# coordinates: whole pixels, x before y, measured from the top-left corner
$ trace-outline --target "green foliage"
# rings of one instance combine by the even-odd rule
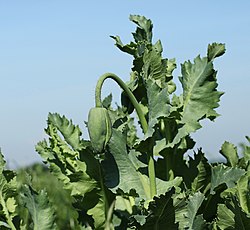
[[[54,215],[56,224],[59,229],[75,229],[77,221],[77,213],[74,209],[72,205],[72,198],[67,190],[63,189],[63,185],[54,175],[49,172],[48,168],[43,165],[39,164],[34,164],[33,166],[25,168],[18,170],[18,181],[20,186],[25,185],[25,184],[29,185],[29,189],[35,194],[46,191],[48,200],[50,205],[55,209],[53,211]],[[25,210],[22,210],[19,206],[21,214],[25,212]],[[31,221],[33,220],[26,216]]]
[[[98,99],[97,107],[92,109],[87,123],[90,140],[85,140],[79,127],[65,117],[55,113],[48,116],[46,132],[48,138],[38,143],[36,149],[47,166],[36,165],[16,172],[5,169],[5,161],[0,154],[0,229],[153,229],[193,229],[197,230],[208,229],[250,229],[250,138],[247,137],[248,144],[241,144],[241,153],[232,143],[224,142],[219,153],[225,157],[225,162],[209,163],[202,149],[194,149],[195,142],[190,135],[202,127],[200,122],[205,119],[213,121],[219,116],[215,109],[219,106],[220,97],[224,94],[217,90],[217,73],[212,62],[225,53],[225,45],[217,43],[209,44],[206,57],[197,56],[193,61],[187,61],[181,64],[181,75],[179,79],[183,92],[179,95],[175,94],[176,86],[173,77],[173,72],[177,67],[175,59],[162,57],[163,49],[161,41],[152,42],[152,22],[142,16],[134,15],[129,18],[137,26],[133,36],[134,40],[128,44],[123,44],[119,36],[112,36],[118,49],[134,57],[130,78],[125,85],[115,74],[110,77],[122,87],[121,98],[121,106],[112,109],[112,94],[102,101]],[[104,75],[101,82],[98,86],[96,95],[100,95],[101,85],[108,75]],[[185,156],[191,149],[194,153],[193,157]],[[138,116],[136,119],[134,110]]]
[[[1,152],[0,153],[0,206],[0,223],[1,229],[15,229],[14,219],[17,215],[16,210],[17,205],[16,202],[17,190],[16,173],[12,171],[3,169],[5,168],[5,162]]]
[[[42,230],[55,229],[55,220],[53,206],[50,205],[47,195],[46,191],[42,189],[39,193],[36,192],[31,188],[27,185],[23,185],[21,190],[20,199],[21,200],[20,204],[27,209],[30,214],[32,220],[31,222],[31,226],[26,226],[26,228],[28,228],[36,230],[40,229]]]

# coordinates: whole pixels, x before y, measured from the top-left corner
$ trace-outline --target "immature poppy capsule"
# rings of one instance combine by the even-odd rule
[[[91,108],[88,115],[88,130],[91,143],[94,150],[94,151],[99,153],[103,151],[106,145],[111,137],[111,123],[110,118],[108,112],[106,108],[98,107],[94,107],[96,108]]]

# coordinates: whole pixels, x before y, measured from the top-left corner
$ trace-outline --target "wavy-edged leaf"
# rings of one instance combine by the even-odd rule
[[[127,53],[131,55],[135,55],[136,49],[137,48],[136,44],[132,42],[129,44],[124,45],[121,40],[119,36],[110,36],[111,38],[115,40],[116,43],[115,44],[120,50]]]
[[[167,86],[167,82],[171,80],[173,78],[172,73],[173,71],[176,67],[175,59],[171,59],[169,60],[166,58],[162,58],[162,52],[163,50],[160,39],[150,48],[148,47],[145,51],[143,57],[143,63],[144,61],[143,69],[143,73],[144,79],[154,79],[161,88],[165,88]]]
[[[224,183],[226,184],[228,188],[231,188],[235,186],[237,182],[244,173],[245,175],[245,170],[237,168],[234,168],[228,167],[222,164],[219,164],[219,165],[212,167],[211,178],[211,186],[210,193],[213,194],[216,192],[214,190],[220,185]]]
[[[222,146],[220,152],[227,160],[229,164],[233,167],[237,167],[235,166],[238,164],[239,158],[237,152],[237,147],[232,144],[226,141],[225,141]]]
[[[83,147],[83,143],[81,139],[81,136],[82,134],[80,129],[79,126],[77,126],[73,125],[72,120],[68,120],[65,116],[60,116],[59,114],[55,113],[54,114],[50,113],[49,112],[48,119],[48,124],[53,124],[53,126],[57,128],[57,129],[63,136],[65,140],[74,150],[78,150],[82,148]]]
[[[32,219],[32,229],[37,230],[48,230],[57,229],[55,223],[55,218],[54,211],[53,207],[49,202],[46,191],[42,190],[38,193],[32,189],[32,188],[25,184],[22,188],[20,195],[22,204],[28,209]]]
[[[173,146],[178,143],[179,143],[182,138],[197,130],[201,127],[200,120],[206,118],[214,120],[218,115],[214,109],[220,105],[218,103],[222,94],[222,92],[217,91],[216,72],[213,68],[212,62],[209,62],[206,57],[202,58],[199,56],[194,59],[194,64],[188,61],[183,64],[181,70],[182,74],[179,78],[183,88],[183,111],[181,114],[182,117],[180,123],[180,127],[176,136],[171,144]]]
[[[174,187],[177,193],[180,189],[179,187],[183,181],[183,178],[181,177],[176,177],[172,180],[164,181],[157,178],[156,178],[157,194],[158,195],[164,194],[167,190],[168,191]]]
[[[210,61],[211,61],[217,57],[222,56],[225,52],[226,51],[225,48],[225,44],[219,43],[211,43],[213,44],[209,44],[207,54],[209,62]]]
[[[173,230],[178,229],[178,225],[175,221],[175,208],[174,208],[172,196],[174,192],[174,188],[164,195],[160,195],[159,197],[154,197],[154,201],[150,202],[149,206],[149,210],[150,214],[149,215],[146,219],[146,223],[143,225],[141,229],[145,230],[149,230],[153,229],[157,230],[166,229]]]
[[[128,44],[124,45],[121,40],[119,36],[110,36],[116,41],[115,45],[122,51],[131,55],[135,57],[135,60],[133,61],[134,65],[134,69],[141,70],[142,62],[142,61],[141,57],[144,51],[145,47],[146,44],[150,44],[152,39],[152,28],[153,26],[151,20],[148,19],[143,16],[137,15],[130,15],[129,19],[137,25],[136,31],[133,34],[132,32],[135,42],[131,42]]]
[[[155,131],[154,126],[159,122],[159,118],[167,117],[170,113],[170,105],[169,98],[167,90],[167,88],[161,89],[155,82],[148,78],[147,83],[147,88],[148,106],[149,112],[148,116],[149,121],[148,122],[148,130],[145,136],[145,138],[151,137]]]
[[[210,182],[211,176],[211,167],[208,162],[201,150],[198,150],[198,153],[194,155],[194,159],[190,159],[189,164],[189,169],[195,171],[195,177],[191,185],[192,190],[193,192],[202,191],[207,187]]]
[[[224,204],[218,204],[217,214],[217,218],[216,225],[220,228],[218,229],[225,230],[231,230],[235,229],[235,223],[234,216],[235,216],[233,212]]]
[[[176,220],[179,224],[179,229],[200,229],[202,230],[205,225],[205,221],[202,215],[198,214],[198,211],[201,206],[203,201],[204,201],[205,197],[202,193],[198,192],[197,192],[187,198],[184,196],[187,196],[187,194],[181,194],[175,198],[175,204]]]
[[[195,221],[201,221],[200,216],[197,220],[197,214],[200,207],[202,203],[205,198],[205,197],[202,193],[198,192],[191,196],[190,195],[187,206],[187,210],[188,228],[191,229],[199,229],[194,227],[197,223],[197,225],[199,224]],[[202,226],[202,224],[200,224],[198,225]]]
[[[152,40],[152,31],[153,25],[150,19],[147,19],[146,17],[138,15],[130,15],[129,19],[133,22],[138,26],[135,33],[133,33],[134,38],[136,42],[144,41],[145,40],[150,43]]]

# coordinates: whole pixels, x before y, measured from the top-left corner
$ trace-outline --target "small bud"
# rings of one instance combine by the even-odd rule
[[[88,130],[91,143],[94,150],[94,151],[99,153],[103,151],[106,145],[110,139],[112,130],[111,127],[111,123],[110,118],[108,112],[106,108],[99,107],[95,107],[90,109],[88,117]]]

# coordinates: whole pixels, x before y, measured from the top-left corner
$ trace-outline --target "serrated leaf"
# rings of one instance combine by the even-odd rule
[[[225,141],[222,146],[220,152],[227,160],[229,164],[233,167],[237,167],[235,166],[238,164],[239,158],[237,152],[237,148],[232,144],[226,141]]]
[[[169,96],[166,88],[162,89],[155,83],[151,80],[147,80],[147,89],[148,105],[149,113],[148,118],[149,116],[148,126],[148,130],[145,136],[145,138],[151,137],[155,131],[154,126],[159,122],[159,118],[167,117],[169,115],[170,111]]]
[[[50,123],[59,130],[65,139],[65,140],[74,150],[78,150],[82,148],[82,143],[80,138],[82,133],[81,132],[79,127],[74,125],[73,125],[71,119],[70,121],[64,116],[60,116],[59,114],[55,113],[54,114],[50,113],[49,112],[48,119],[48,124],[50,124]]]
[[[225,53],[226,49],[225,48],[225,44],[219,43],[211,43],[213,44],[209,44],[208,47],[207,55],[208,57],[208,61],[211,61],[217,57],[221,56]]]
[[[159,197],[154,197],[154,201],[150,202],[149,207],[150,215],[146,218],[146,222],[142,227],[141,229],[145,230],[149,230],[153,229],[158,230],[165,229],[167,226],[167,229],[172,230],[178,229],[178,225],[175,221],[175,209],[174,209],[172,196],[174,192],[174,189],[171,190],[164,195],[160,195]]]
[[[176,177],[172,180],[166,181],[161,180],[158,178],[156,178],[157,191],[157,195],[159,195],[163,194],[167,191],[168,191],[174,187],[176,191],[180,190],[179,186],[180,186],[183,181],[183,178],[181,177]]]
[[[112,97],[113,99],[111,92],[109,95],[104,98],[102,102],[102,106],[107,109],[110,109],[112,101]]]
[[[202,229],[200,230],[205,229],[204,226],[206,226],[206,222],[201,214],[198,214],[198,211],[201,206],[203,201],[204,201],[205,197],[202,193],[198,192],[192,195],[187,199],[187,193],[182,193],[175,197],[175,202],[176,222],[179,223],[179,229]]]
[[[171,59],[169,60],[165,58],[162,58],[162,47],[160,39],[157,43],[150,48],[147,47],[143,55],[143,68],[142,66],[143,74],[143,79],[150,79],[154,80],[160,88],[167,88],[169,93],[173,93],[175,91],[176,87],[175,83],[174,82],[170,80],[173,78],[172,73],[173,71],[176,67],[175,59]]]
[[[237,168],[234,168],[228,167],[222,164],[219,164],[219,165],[212,167],[211,178],[211,186],[210,193],[213,194],[216,192],[214,190],[220,185],[224,183],[226,184],[228,188],[231,188],[235,186],[237,182],[244,173],[245,175],[245,170]]]
[[[162,79],[163,82],[167,81],[167,76],[171,75],[170,76],[171,79],[172,75],[172,71],[174,70],[175,66],[172,59],[172,62],[162,58],[162,46],[160,40],[150,49],[146,49],[143,56],[143,63],[144,61],[143,71],[144,79],[153,79],[157,80]]]
[[[33,229],[36,230],[49,230],[56,229],[55,223],[55,219],[53,206],[51,206],[48,199],[47,194],[44,189],[39,192],[39,193],[35,192],[32,188],[27,186],[28,185],[24,185],[22,188],[20,196],[21,196],[21,200],[23,205],[28,209],[32,219],[33,223]]]
[[[198,229],[193,227],[196,223],[198,225],[195,220],[196,220],[197,213],[202,203],[205,198],[205,197],[202,193],[198,192],[191,196],[190,196],[188,201],[187,208],[187,212],[188,226],[186,226],[190,229]]]
[[[206,118],[214,120],[218,115],[214,109],[218,107],[220,98],[223,93],[217,91],[216,72],[213,68],[212,62],[208,62],[208,58],[201,58],[199,56],[194,60],[194,64],[188,61],[182,64],[182,76],[179,78],[183,88],[183,112],[181,113],[182,117],[180,123],[180,127],[176,136],[171,144],[173,146],[178,143],[179,143],[182,138],[197,130],[201,127],[200,120]]]
[[[202,153],[200,149],[197,154],[194,155],[194,159],[190,159],[189,164],[189,166],[190,170],[195,171],[197,171],[198,172],[194,174],[195,177],[191,185],[192,191],[195,192],[204,190],[208,185],[210,181],[211,173],[211,168],[208,162],[203,153]]]
[[[119,36],[110,36],[111,38],[115,40],[116,43],[115,44],[120,50],[127,53],[131,55],[135,55],[136,49],[137,48],[135,43],[132,42],[129,44],[124,45],[121,40]]]
[[[138,15],[130,15],[129,19],[133,22],[138,25],[136,32],[134,33],[133,34],[134,37],[136,42],[142,41],[145,40],[149,42],[151,42],[152,38],[152,31],[153,25],[150,19],[147,19],[146,17]]]
[[[220,228],[218,229],[225,230],[231,230],[235,229],[235,223],[234,216],[235,216],[233,212],[224,204],[218,204],[217,214],[217,218],[216,225]]]

